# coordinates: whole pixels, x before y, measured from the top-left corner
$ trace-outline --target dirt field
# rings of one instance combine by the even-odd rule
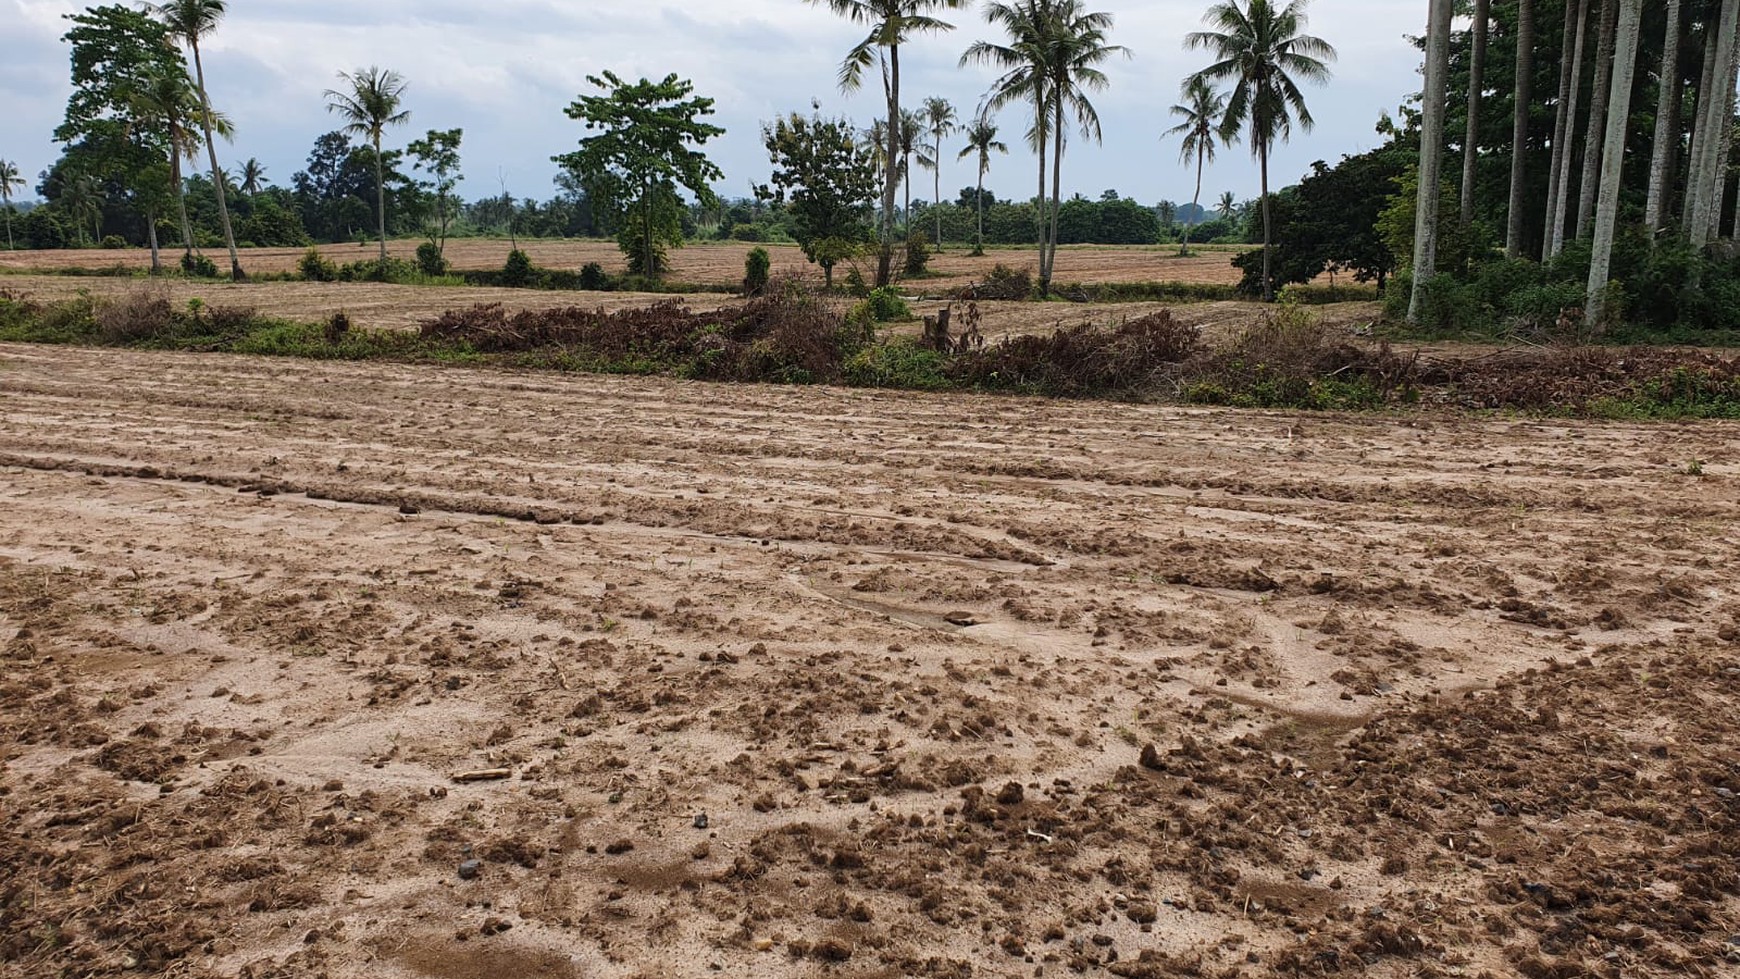
[[[1174,246],[1128,247],[1070,246],[1059,249],[1055,279],[1062,284],[1149,281],[1237,284],[1240,275],[1230,264],[1232,251],[1207,251],[1181,260]],[[754,245],[739,243],[694,243],[671,252],[672,278],[683,282],[733,284],[742,280],[745,256]],[[0,253],[0,271],[27,271],[65,268],[149,267],[149,253],[143,249],[23,251]],[[1036,249],[991,249],[984,258],[970,258],[966,247],[958,245],[935,257],[931,269],[941,277],[922,281],[925,289],[961,286],[980,277],[998,263],[1031,270],[1038,268]],[[625,262],[614,241],[527,240],[519,243],[538,266],[572,270],[594,261],[616,274],[625,271]],[[512,246],[507,240],[455,240],[448,244],[447,257],[460,270],[501,269]],[[243,249],[243,268],[254,273],[292,272],[304,250],[299,248]],[[771,254],[774,272],[818,274],[794,245],[763,245]],[[378,253],[378,246],[322,245],[322,254],[343,264],[367,259]],[[391,241],[388,248],[393,256],[413,261],[418,241]],[[220,250],[210,255],[226,267],[227,258]]]
[[[638,293],[559,292],[517,289],[404,286],[367,283],[197,283],[169,280],[154,284],[126,278],[19,275],[0,278],[0,287],[43,300],[69,299],[83,293],[114,298],[142,288],[161,289],[179,306],[195,298],[209,304],[252,307],[269,316],[318,323],[343,310],[359,325],[387,329],[409,329],[446,311],[497,302],[511,310],[578,306],[611,310],[676,299],[698,310],[741,302],[739,297],[723,294],[666,295]],[[1220,335],[1250,324],[1265,308],[1250,302],[1221,302],[1180,305],[1160,303],[1049,303],[985,301],[979,304],[983,317],[981,332],[988,338],[1049,331],[1082,323],[1111,324],[1168,307],[1179,319]],[[1378,303],[1360,302],[1314,308],[1330,324],[1352,326],[1367,325],[1381,317]],[[912,300],[916,312],[930,315],[946,303],[917,299]],[[922,325],[916,321],[890,327],[897,332],[922,332]]]
[[[270,977],[1112,976],[1734,976],[1740,957],[1740,425],[1570,424],[1498,418],[1305,416],[0,346],[0,974]]]

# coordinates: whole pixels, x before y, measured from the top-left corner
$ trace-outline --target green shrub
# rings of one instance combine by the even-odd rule
[[[848,295],[858,298],[867,298],[870,292],[870,288],[862,273],[856,266],[849,267],[844,278],[844,288]]]
[[[100,244],[101,248],[109,250],[117,250],[127,248],[127,242],[120,236],[111,234],[103,237]]]
[[[439,246],[433,242],[424,242],[419,245],[416,251],[416,264],[418,269],[424,276],[437,277],[445,275],[449,268],[449,264],[445,259]]]
[[[909,236],[906,244],[903,270],[906,276],[917,277],[926,274],[931,256],[931,248],[925,235],[921,232],[915,232]]]
[[[329,282],[336,281],[339,273],[336,265],[322,256],[317,247],[309,246],[298,260],[298,271],[303,280],[314,282]]]
[[[908,302],[892,287],[882,287],[871,290],[865,302],[872,317],[877,322],[905,321],[913,318],[913,312]]]
[[[216,265],[208,258],[201,254],[189,252],[183,254],[180,264],[183,272],[188,276],[204,278],[215,278],[219,275]]]
[[[770,256],[765,248],[757,247],[749,251],[745,260],[745,273],[742,285],[744,295],[752,297],[762,295],[767,288],[771,266]]]
[[[578,279],[578,288],[587,291],[608,291],[612,286],[612,281],[600,263],[591,262],[584,265],[580,271]]]
[[[731,237],[735,240],[743,242],[757,243],[770,241],[769,234],[763,225],[753,222],[737,224],[732,228]]]
[[[532,285],[536,275],[535,269],[528,255],[522,250],[515,248],[510,253],[502,269],[501,280],[502,285],[510,287],[526,287]]]
[[[942,390],[951,386],[948,370],[949,361],[947,356],[923,345],[917,337],[895,337],[882,344],[863,347],[848,359],[843,368],[843,381],[852,386],[922,390]]]

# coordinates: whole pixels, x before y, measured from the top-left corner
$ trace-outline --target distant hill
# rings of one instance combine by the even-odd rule
[[[1208,213],[1206,209],[1193,203],[1183,203],[1177,207],[1176,222],[1183,224],[1199,224],[1207,221]]]

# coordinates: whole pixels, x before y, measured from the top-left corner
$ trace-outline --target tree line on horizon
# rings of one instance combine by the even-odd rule
[[[399,151],[383,145],[387,130],[406,121],[404,78],[378,66],[338,73],[343,84],[325,94],[344,127],[321,137],[289,188],[271,186],[253,158],[229,172],[217,163],[215,142],[233,137],[233,127],[207,95],[198,43],[217,29],[227,9],[226,0],[177,0],[143,7],[99,6],[69,16],[74,92],[56,137],[66,150],[37,186],[48,204],[23,219],[23,242],[36,247],[139,243],[152,247],[154,270],[161,268],[160,239],[174,238],[183,251],[183,267],[196,267],[214,237],[228,253],[231,275],[241,275],[238,243],[282,245],[353,239],[371,216],[377,241],[406,232],[429,231],[437,247],[449,232],[532,229],[562,233],[610,233],[616,224],[651,221],[652,210],[642,206],[638,217],[614,211],[608,165],[588,174],[565,166],[558,197],[544,204],[514,201],[508,193],[468,204],[455,198],[461,131],[433,131]],[[1167,202],[1142,207],[1110,190],[1098,200],[1061,196],[1061,165],[1068,122],[1097,139],[1098,117],[1086,94],[1105,85],[1097,65],[1125,50],[1106,41],[1112,19],[1073,0],[1035,0],[987,5],[987,21],[1008,33],[1008,43],[976,42],[959,60],[996,65],[1004,72],[971,122],[963,123],[947,100],[929,97],[918,112],[898,106],[898,49],[909,36],[953,29],[926,11],[971,6],[963,0],[878,0],[829,6],[873,29],[842,65],[842,87],[854,87],[872,67],[893,87],[896,111],[856,134],[883,196],[870,221],[879,280],[896,244],[894,230],[912,234],[920,211],[934,241],[964,237],[958,206],[970,208],[973,243],[1039,244],[1042,282],[1048,282],[1057,245],[1078,242],[1118,244],[1188,240],[1195,224],[1207,224],[1199,238],[1242,242],[1253,207],[1228,195],[1211,208]],[[982,187],[992,154],[1007,151],[990,113],[1016,103],[1033,110],[1027,139],[1053,174],[1030,202],[998,201]],[[772,221],[715,221],[722,208],[698,194],[677,221],[639,239],[676,239],[723,223],[742,228],[743,239],[801,237],[795,217],[783,211]],[[976,162],[979,185],[956,201],[912,201],[913,162],[933,173],[932,197],[941,199],[944,140],[958,133],[965,138],[955,160]],[[22,176],[6,163],[7,202]],[[206,172],[183,172],[204,153]],[[894,203],[895,188],[905,183],[905,201]],[[615,97],[630,85],[616,78]]]

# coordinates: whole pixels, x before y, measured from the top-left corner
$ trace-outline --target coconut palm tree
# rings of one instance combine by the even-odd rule
[[[1185,81],[1183,88],[1184,104],[1175,104],[1169,111],[1181,121],[1163,135],[1182,137],[1180,159],[1187,164],[1195,157],[1197,180],[1191,215],[1186,224],[1180,256],[1187,256],[1191,230],[1199,212],[1203,172],[1206,162],[1214,161],[1222,119],[1226,109],[1227,95],[1217,91],[1201,77],[1191,77]]]
[[[958,154],[957,159],[964,159],[971,155],[977,155],[978,182],[975,202],[977,210],[977,228],[974,255],[984,255],[983,213],[984,179],[989,169],[992,152],[1008,153],[1007,145],[997,140],[998,128],[987,116],[981,115],[965,128],[964,134],[968,145]]]
[[[1011,3],[989,3],[986,18],[1007,33],[1010,43],[998,45],[983,41],[975,43],[962,57],[962,63],[975,62],[1004,69],[1004,74],[994,83],[986,104],[990,110],[1020,101],[1032,104],[1036,122],[1030,134],[1043,161],[1047,144],[1051,153],[1051,197],[1042,210],[1040,286],[1047,293],[1054,269],[1061,198],[1061,167],[1066,135],[1066,117],[1072,115],[1084,138],[1101,140],[1100,121],[1087,93],[1104,90],[1109,83],[1100,66],[1115,55],[1129,55],[1128,50],[1107,40],[1114,20],[1109,13],[1087,11],[1079,0],[1021,0]]]
[[[1217,204],[1216,210],[1223,221],[1231,221],[1237,208],[1237,201],[1233,193],[1229,191],[1223,193]]]
[[[101,239],[101,223],[106,196],[100,182],[96,177],[82,173],[65,184],[59,203],[75,221],[75,225],[79,230],[79,237],[84,239],[86,227],[94,229],[88,243],[95,244]]]
[[[141,87],[128,93],[131,126],[155,132],[169,145],[170,182],[175,196],[184,251],[191,254],[198,249],[187,213],[182,162],[197,163],[202,140],[196,121],[200,114],[200,103],[192,82],[183,71],[177,69],[157,72],[148,77]],[[233,126],[223,113],[212,113],[211,132],[227,140],[233,135]]]
[[[994,0],[986,6],[985,17],[990,24],[1003,30],[1010,40],[1005,45],[982,40],[973,43],[958,61],[961,67],[974,63],[993,66],[1003,72],[992,84],[981,111],[984,115],[1014,104],[1027,105],[1033,109],[1032,123],[1026,136],[1038,159],[1037,228],[1042,286],[1048,285],[1045,276],[1048,266],[1048,228],[1046,200],[1047,152],[1049,141],[1049,81],[1043,64],[1043,39],[1051,0],[1015,0],[1006,3]]]
[[[162,3],[147,3],[146,7],[162,19],[170,34],[188,44],[193,56],[204,140],[207,149],[219,213],[231,262],[232,279],[239,280],[245,277],[240,263],[226,201],[225,186],[217,160],[214,136],[214,115],[206,86],[199,40],[215,31],[226,10],[226,0],[169,0]]]
[[[1306,28],[1308,0],[1290,0],[1282,7],[1274,0],[1221,0],[1210,7],[1203,20],[1210,29],[1187,35],[1186,48],[1208,50],[1216,60],[1197,74],[1209,82],[1229,80],[1232,86],[1221,134],[1230,142],[1242,132],[1247,134],[1259,165],[1264,232],[1263,289],[1265,301],[1273,299],[1271,210],[1268,172],[1271,149],[1276,139],[1286,142],[1295,124],[1307,131],[1315,125],[1299,86],[1299,82],[1326,83],[1331,74],[1328,64],[1337,57],[1334,48],[1321,38],[1301,33]]]
[[[1543,247],[1543,261],[1556,257],[1562,251],[1566,228],[1573,151],[1578,125],[1589,0],[1567,0],[1563,50],[1570,53],[1568,60],[1561,54],[1560,98],[1555,123],[1555,137],[1549,186],[1548,212]]]
[[[911,166],[913,154],[921,148],[917,141],[924,128],[924,121],[920,114],[911,110],[902,110],[899,116],[898,135],[896,141],[900,151],[899,160],[899,172],[904,184],[904,201],[901,226],[903,236],[909,231],[911,219]]]
[[[0,160],[0,206],[3,206],[7,236],[7,247],[9,251],[14,248],[11,223],[13,193],[15,188],[25,186],[25,181],[16,165],[13,161]]]
[[[954,26],[931,15],[936,11],[966,7],[968,0],[805,0],[812,4],[825,4],[832,13],[869,28],[868,34],[849,51],[840,68],[839,83],[843,91],[854,91],[861,87],[865,70],[880,63],[889,127],[885,135],[889,165],[884,169],[883,206],[876,285],[887,286],[892,276],[892,219],[900,176],[891,162],[898,157],[901,70],[900,48],[915,35],[950,31]]]
[[[936,217],[936,231],[935,244],[940,251],[942,244],[942,217],[940,185],[940,174],[942,162],[942,140],[960,130],[958,116],[953,105],[944,98],[930,97],[924,101],[921,114],[928,132],[933,140],[928,160],[921,155],[920,164],[933,171],[933,201]]]
[[[260,193],[265,184],[266,168],[255,158],[251,157],[239,166],[240,183],[239,188],[243,193],[251,196]]]
[[[377,180],[377,212],[381,263],[384,269],[387,257],[384,181],[384,161],[381,145],[384,130],[387,126],[403,124],[409,120],[410,112],[401,108],[407,84],[397,72],[372,66],[352,73],[339,72],[339,77],[348,87],[348,91],[326,90],[328,111],[338,114],[348,122],[343,131],[348,134],[367,137],[373,147]]]

